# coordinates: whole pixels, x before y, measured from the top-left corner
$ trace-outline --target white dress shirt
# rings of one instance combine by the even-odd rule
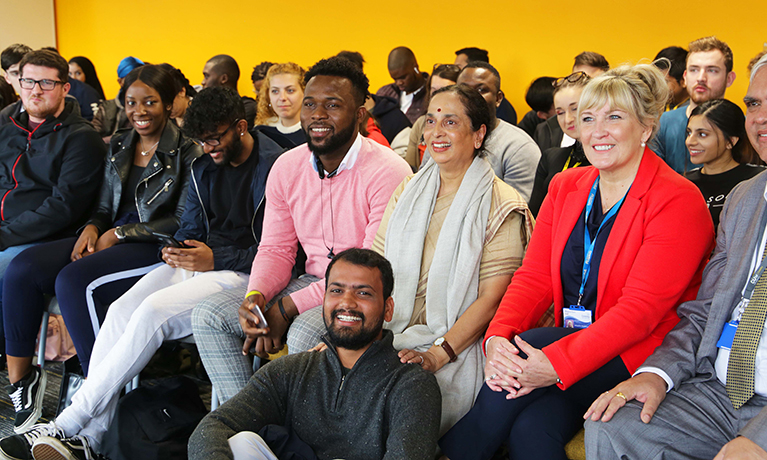
[[[342,160],[339,166],[336,170],[336,175],[344,170],[351,169],[355,163],[361,148],[362,140],[362,136],[358,133],[354,142]],[[309,160],[312,167],[316,172],[319,172],[314,160],[314,153],[310,151]],[[330,172],[324,170],[325,176],[327,176]]]

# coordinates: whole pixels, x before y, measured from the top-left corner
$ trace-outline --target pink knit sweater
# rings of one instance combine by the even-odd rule
[[[390,149],[366,138],[362,138],[362,146],[356,161],[351,169],[342,171],[332,178],[320,179],[310,162],[310,150],[305,144],[286,152],[274,163],[266,183],[266,204],[261,241],[251,270],[248,291],[258,290],[269,300],[286,287],[290,280],[299,241],[307,255],[306,273],[322,278],[329,263],[328,252],[331,247],[335,254],[352,247],[370,248],[389,199],[397,185],[412,172],[407,163]],[[323,279],[290,295],[300,313],[322,304],[326,282]]]

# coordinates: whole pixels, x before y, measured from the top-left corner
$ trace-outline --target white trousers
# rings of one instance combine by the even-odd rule
[[[266,442],[256,433],[249,431],[245,431],[237,434],[228,439],[229,446],[233,454],[234,460],[279,460],[278,458],[268,446]]]
[[[164,341],[183,338],[192,334],[191,321],[191,311],[200,300],[214,293],[247,285],[248,274],[226,270],[222,271],[193,272],[164,265],[149,272],[121,297],[111,305],[93,347],[88,378],[73,398],[71,406],[65,409],[55,421],[67,436],[82,435],[87,436],[94,442],[97,449],[113,418],[120,391],[129,381],[143,369]]]

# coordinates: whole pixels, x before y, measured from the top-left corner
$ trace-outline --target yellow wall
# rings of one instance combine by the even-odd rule
[[[129,1],[85,0],[56,0],[58,46],[64,56],[86,55],[95,63],[108,98],[117,93],[116,68],[121,58],[132,55],[153,63],[168,62],[180,68],[194,85],[200,82],[203,63],[214,54],[231,54],[241,66],[240,93],[252,95],[249,77],[253,66],[262,60],[279,61],[291,60],[305,67],[342,49],[359,50],[368,61],[365,67],[373,91],[390,81],[386,67],[387,52],[395,46],[406,45],[415,51],[422,69],[429,71],[434,63],[453,62],[455,50],[465,46],[476,46],[490,50],[490,59],[503,75],[502,87],[520,115],[529,110],[523,95],[530,82],[539,75],[561,76],[569,73],[574,55],[586,49],[603,53],[613,65],[653,57],[659,49],[671,45],[685,45],[695,38],[715,34],[730,44],[735,56],[736,82],[726,96],[740,102],[747,87],[746,63],[762,49],[767,39],[762,21],[749,22],[749,14],[761,16],[754,0],[679,2],[652,0],[625,2],[609,0],[572,1],[556,0],[498,1],[406,1],[352,2],[348,0],[212,1],[133,0]]]

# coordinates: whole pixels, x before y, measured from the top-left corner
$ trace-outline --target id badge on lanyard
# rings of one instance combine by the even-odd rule
[[[584,293],[586,282],[589,276],[591,267],[591,261],[596,244],[597,238],[605,223],[613,217],[617,213],[626,197],[625,195],[609,210],[602,220],[593,239],[591,237],[588,227],[588,219],[592,211],[595,198],[599,183],[599,177],[597,177],[594,182],[590,191],[585,211],[584,234],[584,256],[581,286],[580,284],[578,300],[576,305],[571,305],[563,309],[564,327],[575,328],[586,328],[593,323],[592,311],[586,309],[581,304]]]
[[[730,350],[742,315],[752,296],[757,283],[762,274],[767,266],[767,257],[763,257],[760,263],[751,275],[745,289],[740,301],[736,308],[736,314],[734,319],[726,323],[718,340],[716,346],[723,349]],[[767,211],[765,211],[762,218],[761,227],[767,231]],[[757,250],[760,248],[757,245]]]

